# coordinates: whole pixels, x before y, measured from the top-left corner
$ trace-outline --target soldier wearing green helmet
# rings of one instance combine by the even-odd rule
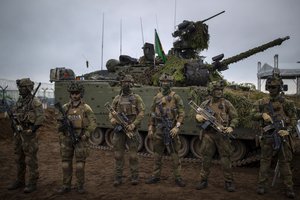
[[[260,122],[261,130],[261,138],[260,142],[261,150],[260,168],[259,172],[258,181],[257,193],[261,195],[265,194],[267,190],[268,177],[272,159],[274,156],[277,157],[280,175],[286,188],[285,193],[288,198],[295,198],[295,193],[293,189],[293,179],[290,165],[292,160],[293,150],[293,142],[292,133],[294,132],[294,128],[296,124],[296,111],[294,103],[292,101],[285,99],[283,92],[284,88],[283,82],[280,76],[273,71],[273,75],[267,78],[265,88],[269,93],[269,97],[258,100],[254,105],[252,112],[253,119]]]
[[[223,90],[225,86],[225,80],[221,80],[219,81],[214,81],[209,83],[208,87],[208,91],[211,97],[200,105],[201,108],[203,108],[209,112],[215,117],[217,121],[225,127],[224,131],[223,129],[224,134],[220,134],[216,132],[216,130],[209,126],[202,132],[202,141],[200,153],[201,153],[202,159],[200,174],[200,180],[196,187],[196,189],[200,190],[205,189],[208,185],[208,179],[210,172],[211,162],[217,149],[219,153],[225,181],[224,188],[229,192],[235,192],[231,161],[232,148],[230,139],[229,135],[232,134],[233,130],[238,124],[238,117],[237,112],[233,105],[228,100],[223,97]],[[198,123],[203,123],[207,120],[204,116],[200,114],[196,114],[196,119]]]
[[[154,162],[153,173],[151,177],[145,182],[148,184],[155,184],[160,182],[161,169],[162,165],[162,157],[166,148],[170,154],[173,159],[173,174],[175,178],[175,184],[180,187],[184,187],[185,183],[181,177],[181,162],[178,153],[179,149],[181,145],[179,135],[180,128],[183,122],[184,118],[184,107],[183,102],[180,96],[173,91],[171,89],[173,85],[173,77],[167,74],[162,74],[159,79],[161,88],[160,90],[153,99],[153,102],[150,110],[151,114],[148,127],[148,136],[153,142]]]
[[[15,153],[16,157],[17,174],[17,178],[12,185],[7,188],[10,190],[14,190],[25,186],[25,179],[26,165],[28,168],[29,173],[28,177],[29,179],[24,189],[24,193],[31,193],[37,189],[37,181],[39,177],[38,166],[37,154],[38,150],[38,139],[36,133],[38,129],[42,124],[44,120],[44,114],[42,104],[38,98],[33,96],[32,91],[33,91],[34,83],[28,78],[24,78],[16,81],[20,96],[16,104],[13,109],[13,112],[17,122],[18,122],[17,128],[18,132],[14,134]]]
[[[144,117],[145,107],[144,103],[141,97],[137,94],[133,93],[132,89],[134,82],[134,78],[130,75],[124,75],[121,81],[121,89],[120,94],[115,97],[112,103],[112,107],[118,114],[123,113],[128,120],[128,124],[127,128],[128,132],[119,131],[115,128],[115,132],[113,138],[113,145],[115,157],[115,173],[114,181],[113,185],[116,187],[122,184],[122,179],[124,164],[124,155],[127,143],[129,150],[129,161],[131,176],[131,185],[137,185],[139,176],[138,161],[137,153],[138,149],[138,141],[137,139],[138,129],[137,129],[141,122]],[[109,117],[111,124],[116,128],[120,122],[114,117],[114,113],[109,113]]]
[[[75,144],[72,143],[72,139],[70,134],[62,123],[62,118],[60,114],[59,118],[58,116],[60,149],[62,161],[62,170],[63,174],[62,181],[62,187],[58,189],[58,193],[61,194],[71,191],[71,185],[73,169],[73,157],[75,157],[76,166],[75,164],[76,171],[77,185],[77,192],[81,194],[85,193],[84,182],[85,184],[85,165],[86,159],[89,154],[88,139],[91,133],[93,132],[97,125],[95,116],[90,106],[83,101],[84,89],[83,85],[76,81],[72,81],[69,85],[67,90],[68,90],[70,97],[70,101],[63,105],[63,109],[68,119],[72,124],[76,135],[79,139],[79,142]]]
[[[129,162],[131,174],[131,185],[137,185],[139,180],[138,159],[137,155],[138,147],[138,141],[136,136],[138,133],[138,127],[143,119],[144,115],[145,106],[141,97],[137,94],[133,93],[132,89],[134,82],[134,78],[130,75],[125,75],[121,81],[121,89],[120,94],[115,97],[112,103],[112,108],[118,113],[109,113],[109,117],[110,121],[113,126],[115,131],[113,137],[113,145],[115,161],[115,169],[114,176],[115,174],[113,185],[116,187],[122,184],[122,179],[124,163],[124,155],[127,143],[129,149]],[[115,118],[116,114],[121,114],[121,113],[125,115],[128,120],[128,125],[126,128],[128,132],[122,131],[124,130],[118,131],[116,128],[120,122]]]

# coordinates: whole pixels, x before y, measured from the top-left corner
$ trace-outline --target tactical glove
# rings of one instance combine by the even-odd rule
[[[110,121],[110,123],[114,126],[118,124],[118,122],[115,118],[111,118]]]
[[[134,133],[131,131],[127,131],[129,132],[126,132],[127,137],[131,139],[133,137]]]
[[[88,137],[87,136],[83,134],[81,137],[81,139],[82,141],[86,141]]]
[[[177,135],[179,132],[179,128],[177,127],[175,127],[171,129],[170,132],[171,137],[174,138],[176,135],[177,137]]]
[[[29,129],[22,131],[26,134],[29,135],[33,133],[32,130],[33,129]]]
[[[20,132],[23,131],[23,127],[21,125],[18,125],[16,126],[17,130],[18,131]]]
[[[206,120],[204,116],[200,114],[196,114],[196,120],[200,123],[204,122]]]
[[[280,130],[279,129],[278,134],[282,137],[289,135],[289,132],[286,130]]]
[[[263,112],[262,117],[264,121],[269,123],[273,123],[273,121],[270,115],[266,113],[264,113]]]
[[[231,134],[233,132],[233,128],[231,127],[227,127],[224,129],[224,133]]]
[[[128,131],[133,131],[135,129],[135,125],[132,123],[128,125],[127,126]]]

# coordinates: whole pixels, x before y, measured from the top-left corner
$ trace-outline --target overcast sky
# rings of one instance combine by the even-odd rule
[[[175,0],[28,0],[0,0],[0,63],[1,69],[0,78],[13,79],[29,77],[35,81],[49,82],[50,68],[63,67],[72,68],[77,75],[101,69],[101,54],[102,20],[104,12],[104,37],[103,68],[108,59],[118,59],[120,52],[120,23],[122,19],[122,54],[138,58],[142,55],[142,36],[140,19],[142,19],[144,41],[154,43],[154,29],[157,28],[165,53],[172,47],[173,39],[171,34],[174,30]],[[273,64],[273,58],[275,54],[279,54],[279,67],[286,68],[293,68],[300,67],[296,62],[300,60],[300,0],[295,0],[194,0],[177,0],[176,19],[176,25],[185,20],[202,20],[224,10],[225,13],[206,22],[209,26],[210,40],[209,49],[200,53],[206,57],[205,62],[211,63],[211,57],[224,53],[226,58],[247,50],[254,47],[281,37],[290,36],[290,40],[285,41],[281,46],[277,46],[235,64],[230,65],[228,70],[222,73],[227,80],[238,82],[251,82],[256,84],[257,62]],[[84,66],[87,59],[91,65],[88,69]]]

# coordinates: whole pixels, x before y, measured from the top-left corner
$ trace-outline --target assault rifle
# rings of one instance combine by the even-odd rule
[[[73,146],[75,147],[75,146],[79,141],[80,138],[77,135],[74,129],[74,127],[72,123],[68,118],[66,113],[63,109],[61,104],[59,103],[61,102],[57,102],[56,104],[55,102],[55,106],[59,111],[62,115],[62,121],[61,119],[62,125],[65,129],[66,127],[67,132],[70,134]]]
[[[9,106],[6,100],[5,94],[6,92],[6,90],[8,86],[7,85],[4,89],[1,85],[0,87],[2,91],[2,98],[1,105],[4,106],[4,107],[3,111],[8,113],[7,114],[11,120],[11,126],[13,130],[14,133],[16,134],[21,132],[22,130],[22,128],[20,124],[17,120],[12,111],[11,106]]]
[[[170,135],[170,132],[172,128],[173,123],[172,122],[168,117],[166,112],[165,114],[163,111],[162,105],[160,103],[159,107],[160,113],[163,115],[160,117],[155,116],[155,119],[159,119],[161,121],[162,125],[163,133],[163,137],[164,143],[166,147],[168,152],[171,153],[171,152],[170,145],[174,153],[174,148],[172,139]]]
[[[206,120],[202,125],[201,123],[201,128],[205,130],[208,126],[210,126],[217,131],[217,133],[221,134],[223,136],[228,136],[232,138],[234,138],[236,137],[232,134],[228,134],[224,132],[225,128],[222,124],[218,122],[216,118],[212,115],[214,115],[214,112],[211,110],[207,108],[206,109],[202,108],[195,103],[195,102],[191,100],[188,104],[189,104],[194,111],[198,114],[201,114]]]
[[[268,103],[270,104],[268,104],[272,120],[270,125],[265,126],[263,129],[264,132],[268,132],[272,131],[272,136],[274,140],[273,149],[276,150],[281,150],[283,155],[284,159],[286,159],[285,154],[283,147],[283,143],[286,142],[285,138],[281,137],[278,132],[283,129],[285,128],[284,121],[282,120],[278,120],[276,116],[275,117],[274,109],[271,102]],[[277,160],[276,166],[274,172],[274,174],[272,182],[272,187],[274,186],[277,178],[278,177],[280,176],[279,165],[279,160]]]
[[[116,133],[123,131],[129,138],[134,140],[136,143],[137,144],[139,143],[138,140],[133,132],[128,130],[128,126],[131,122],[128,118],[124,112],[119,113],[115,111],[115,109],[111,106],[109,102],[106,102],[104,106],[113,116],[118,122],[119,123],[115,126],[114,131]]]

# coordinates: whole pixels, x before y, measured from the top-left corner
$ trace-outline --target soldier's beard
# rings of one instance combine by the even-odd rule
[[[213,91],[213,95],[212,95],[214,99],[218,100],[218,99],[222,98],[223,94],[223,92],[218,90],[214,90],[216,91]]]
[[[122,88],[122,92],[124,95],[128,95],[131,94],[131,90],[130,86],[123,86]]]
[[[23,97],[23,98],[27,97],[30,93],[31,92],[26,89],[20,89],[19,91],[19,95]]]
[[[269,93],[271,97],[277,97],[278,96],[280,92],[278,88],[274,88],[276,89],[269,89]]]
[[[166,84],[164,84],[161,86],[163,95],[168,95],[169,94],[171,89],[170,85]]]

